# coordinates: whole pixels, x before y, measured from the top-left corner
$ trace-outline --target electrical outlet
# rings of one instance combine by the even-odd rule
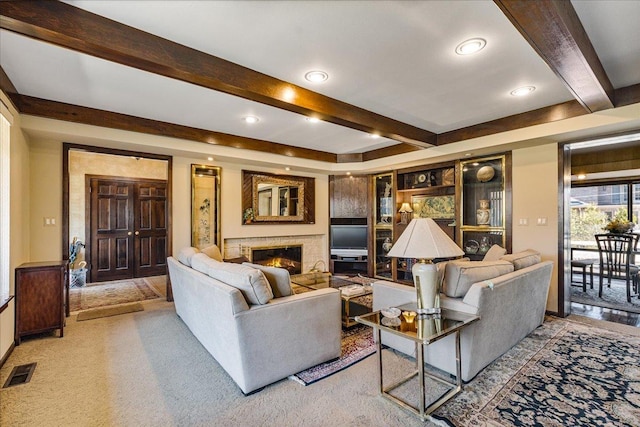
[[[519,225],[522,226],[528,226],[528,218],[520,218],[519,221]]]
[[[546,226],[547,224],[547,218],[545,217],[541,217],[537,218],[537,225],[540,226]]]

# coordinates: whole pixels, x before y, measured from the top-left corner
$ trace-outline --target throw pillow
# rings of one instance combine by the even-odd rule
[[[211,258],[217,261],[222,262],[223,260],[221,253],[218,247],[215,244],[202,249],[201,248],[201,252],[205,254]]]
[[[263,272],[271,287],[275,298],[293,295],[290,279],[290,275],[287,269],[245,262],[244,265],[261,270]]]
[[[211,277],[240,290],[248,303],[251,305],[256,305],[267,304],[274,296],[270,285],[262,271],[245,265],[231,263],[227,263],[214,261],[214,263],[208,270],[208,275]]]
[[[495,278],[514,271],[514,265],[506,261],[499,260],[497,261],[452,261],[447,263],[445,271],[444,286],[444,293],[449,297],[457,298],[464,297],[472,285],[478,282]]]
[[[187,266],[191,267],[191,260],[194,254],[200,253],[198,249],[194,247],[186,247],[182,249],[179,251],[177,258],[179,262]]]
[[[514,265],[514,269],[517,270],[528,267],[537,263],[541,262],[540,252],[531,249],[512,254],[503,256],[499,259],[510,262]]]
[[[482,261],[496,261],[506,254],[506,249],[496,244],[494,244],[487,252],[484,257]]]

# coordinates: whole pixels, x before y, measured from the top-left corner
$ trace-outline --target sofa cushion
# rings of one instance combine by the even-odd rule
[[[199,251],[198,249],[194,247],[183,247],[178,254],[177,258],[179,262],[187,266],[192,267],[191,262],[192,256],[200,252]]]
[[[492,261],[501,260],[499,259],[507,253],[506,249],[496,244],[494,244],[487,252],[484,257],[482,261]]]
[[[245,262],[244,265],[261,270],[264,274],[270,285],[274,296],[276,298],[293,295],[290,279],[290,275],[287,269]]]
[[[477,282],[494,278],[514,271],[514,265],[507,261],[499,260],[497,261],[454,261],[448,262],[445,269],[444,286],[444,293],[449,297],[459,298],[464,296],[473,284]]]
[[[211,277],[240,290],[247,301],[251,305],[256,305],[267,304],[274,296],[270,285],[262,271],[242,264],[219,262],[212,260],[214,264],[210,264],[207,274]]]
[[[514,270],[522,269],[541,262],[540,252],[531,249],[503,256],[499,259],[511,262],[514,266]]]
[[[200,252],[204,253],[205,254],[209,257],[217,261],[222,262],[223,260],[221,253],[217,245],[213,245],[209,246],[200,250]]]
[[[195,270],[207,275],[209,275],[209,270],[214,267],[220,262],[208,257],[205,253],[196,253],[191,258],[191,267]]]

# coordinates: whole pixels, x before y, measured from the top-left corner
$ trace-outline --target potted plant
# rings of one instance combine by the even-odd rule
[[[72,242],[69,247],[69,253],[70,287],[81,287],[85,285],[86,281],[86,273],[87,269],[85,267],[87,262],[82,261],[77,264],[79,268],[75,269],[75,263],[81,248],[85,247],[85,244],[81,241],[74,237]]]
[[[244,224],[250,224],[254,218],[253,208],[246,208],[243,214],[243,218]]]
[[[610,233],[619,234],[628,233],[632,231],[636,224],[625,219],[615,218],[609,222],[603,229]]]

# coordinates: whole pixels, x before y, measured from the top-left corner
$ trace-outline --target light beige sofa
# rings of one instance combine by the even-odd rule
[[[251,266],[219,262],[189,248],[178,255],[179,260],[172,257],[167,259],[176,312],[200,342],[246,394],[320,363],[339,357],[341,353],[341,305],[339,291],[334,289],[324,289],[293,296],[281,283],[275,293],[288,295],[275,298],[273,290],[264,288],[265,275],[258,269]]]
[[[470,381],[485,367],[516,344],[543,322],[553,266],[551,261],[542,262],[536,251],[526,251],[522,253],[504,256],[498,261],[456,261],[447,263],[444,275],[444,292],[440,294],[440,307],[479,315],[481,319],[465,328],[461,333],[462,381]],[[386,281],[373,282],[373,309],[378,310],[417,301],[414,287]],[[454,334],[443,339],[425,347],[425,362],[448,373],[456,375]],[[415,357],[415,345],[410,341],[388,333],[382,333],[382,343],[409,355]]]

